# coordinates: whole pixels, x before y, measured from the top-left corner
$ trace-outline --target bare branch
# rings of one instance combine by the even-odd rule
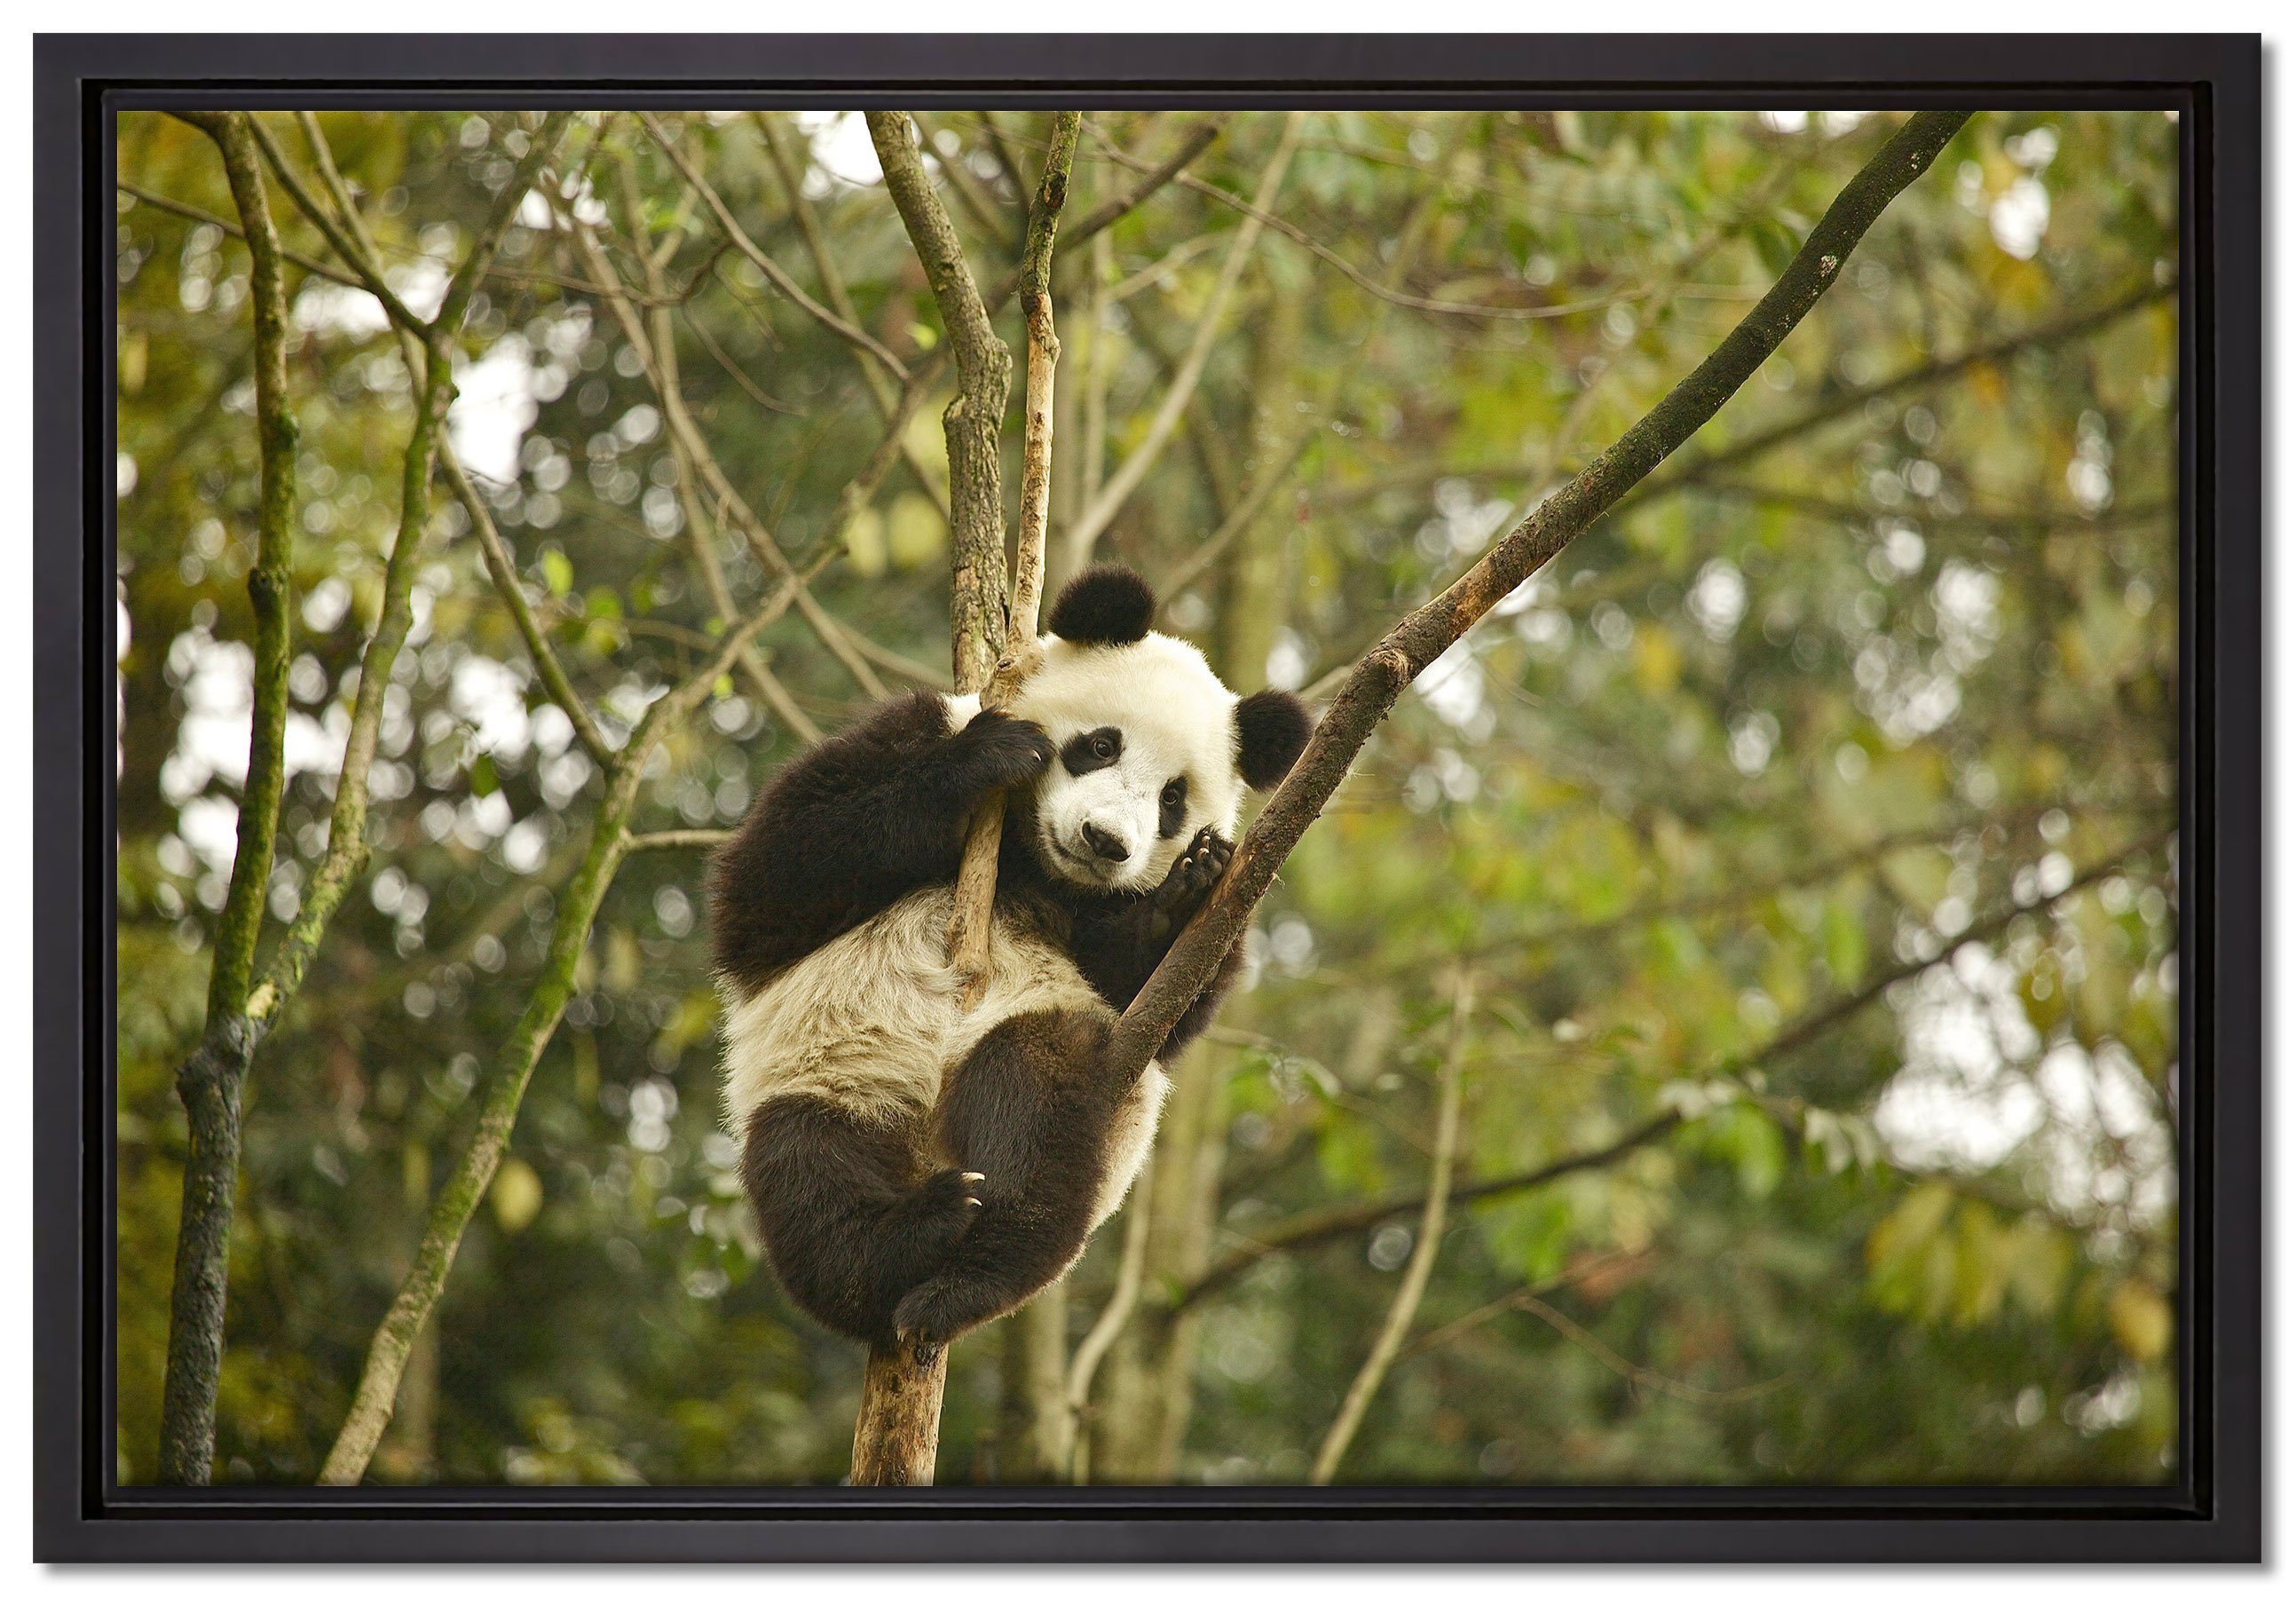
[[[1140,444],[1131,452],[1064,534],[1068,566],[1072,570],[1086,564],[1095,544],[1158,458],[1193,395],[1224,320],[1226,307],[1262,229],[1259,217],[1250,216],[1239,225],[1211,293],[1199,318],[1195,335]],[[1302,113],[1292,112],[1286,119],[1282,136],[1259,179],[1254,202],[1262,210],[1274,201],[1296,148]]]
[[[455,389],[446,342],[457,329],[474,283],[543,163],[548,160],[569,119],[569,113],[552,113],[497,200],[488,222],[452,279],[465,285],[459,297],[451,290],[439,317],[419,327],[422,356],[413,423],[402,465],[400,521],[385,568],[381,605],[365,650],[330,820],[328,844],[297,913],[261,982],[249,997],[248,1016],[258,1027],[267,1027],[281,1005],[298,990],[337,907],[367,860],[368,782],[390,673],[411,624],[411,589],[430,516],[436,451]],[[379,272],[354,239],[332,218],[324,225],[355,271],[379,285]],[[248,122],[275,174],[289,170],[276,146],[266,142],[259,121]],[[292,191],[315,221],[326,213],[299,183]]]
[[[1062,1398],[1067,1412],[1058,1430],[1075,1452],[1069,1462],[1070,1477],[1080,1484],[1085,1480],[1082,1443],[1087,1432],[1084,1421],[1095,1378],[1104,1357],[1129,1322],[1141,1298],[1152,1225],[1155,1160],[1144,1161],[1127,1201],[1126,1226],[1116,1280],[1109,1297],[1070,1359]]]
[[[1027,340],[1021,499],[1013,596],[1001,659],[980,695],[983,709],[1007,704],[1038,663],[1037,616],[1041,597],[1052,476],[1054,376],[1061,347],[1054,328],[1050,283],[1052,259],[1061,214],[1065,205],[1081,113],[1056,111],[1046,162],[1026,227],[1021,296]],[[988,796],[971,820],[947,924],[950,955],[961,1005],[972,1009],[986,993],[999,844],[1006,809],[1001,792]]]
[[[1809,1008],[1754,1050],[1727,1064],[1725,1069],[1739,1075],[1772,1066],[1862,1013],[1899,984],[1944,964],[1967,944],[1997,937],[2021,918],[2042,913],[2124,868],[2134,856],[2161,844],[2170,833],[2155,828],[2075,876],[2056,892],[2025,905],[2005,905],[1925,955],[1894,961],[1858,986]],[[1177,1290],[1163,1313],[1176,1315],[1263,1257],[1357,1233],[1422,1205],[1422,1195],[1405,1196],[1335,1206],[1296,1216],[1234,1249]],[[1581,1171],[1605,1166],[1669,1133],[1683,1121],[1679,1112],[1667,1111],[1646,1119],[1609,1144],[1533,1168],[1456,1186],[1453,1198],[1459,1203],[1510,1196]]]
[[[584,749],[602,767],[611,763],[613,754],[533,615],[509,552],[486,505],[447,441],[440,441],[439,459],[447,480],[471,523],[490,578],[517,628],[551,699],[568,716]]]
[[[998,440],[1011,388],[1011,354],[996,334],[948,216],[923,169],[911,120],[904,112],[872,112],[865,115],[888,187],[933,291],[958,370],[959,391],[943,415],[950,463],[953,673],[959,693],[978,691],[987,684],[1005,635],[1003,507]]]
[[[2174,299],[2177,284],[2147,283],[2105,304],[2002,338],[1950,358],[1924,362],[1877,383],[1851,386],[1816,403],[1799,415],[1740,440],[1687,457],[1635,494],[1629,502],[1636,507],[1732,468],[1843,416],[1862,411],[1869,403],[1951,379],[1974,368],[2005,360],[2023,350],[2071,341],[2100,329],[2144,307]]]
[[[907,381],[908,368],[890,350],[838,312],[815,301],[741,226],[722,197],[692,162],[652,113],[640,111],[637,118],[688,184],[700,195],[730,241],[777,289],[832,333],[878,361],[897,381]]]
[[[646,833],[634,833],[627,837],[625,845],[626,852],[634,853],[655,849],[686,848],[713,849],[728,842],[737,835],[730,829],[670,829]]]
[[[233,238],[246,239],[246,230],[239,224],[121,178],[114,184],[118,191],[157,210],[215,228]],[[346,286],[365,291],[368,285],[361,279],[341,269],[283,247],[279,251],[280,259],[313,276]]]

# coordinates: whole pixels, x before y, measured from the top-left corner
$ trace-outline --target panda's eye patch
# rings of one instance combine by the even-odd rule
[[[1160,796],[1160,836],[1168,839],[1177,836],[1184,825],[1188,787],[1187,778],[1182,776],[1174,778],[1164,787]]]
[[[1122,754],[1122,733],[1112,726],[1078,734],[1069,739],[1062,751],[1062,761],[1071,776],[1079,776],[1114,765]]]

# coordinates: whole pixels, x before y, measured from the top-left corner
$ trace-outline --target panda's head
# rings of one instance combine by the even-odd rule
[[[1086,569],[1066,586],[1052,609],[1042,663],[1009,708],[1045,729],[1058,754],[1033,793],[1032,839],[1045,869],[1073,885],[1110,893],[1154,888],[1201,828],[1233,838],[1245,787],[1269,788],[1283,778],[1305,745],[1313,724],[1305,704],[1290,692],[1267,690],[1240,698],[1224,685],[1192,644],[1150,630],[1154,597],[1143,578],[1121,566]]]

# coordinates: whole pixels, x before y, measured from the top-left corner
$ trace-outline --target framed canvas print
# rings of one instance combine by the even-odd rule
[[[2248,38],[45,38],[37,49],[38,365],[37,1550],[46,1560],[2257,1559],[2259,1550],[2259,49]]]

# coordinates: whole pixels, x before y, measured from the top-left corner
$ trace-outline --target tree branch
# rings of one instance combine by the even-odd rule
[[[1050,282],[1053,251],[1064,206],[1081,113],[1055,111],[1046,167],[1029,216],[1023,253],[1021,297],[1027,339],[1021,498],[1013,597],[1002,656],[980,695],[983,708],[999,708],[1009,702],[1038,664],[1037,617],[1041,598],[1052,475],[1054,378],[1061,347],[1054,328]],[[971,821],[947,925],[950,957],[962,1006],[977,1006],[987,989],[998,851],[1005,808],[1002,793],[988,795]]]
[[[118,191],[155,209],[199,224],[213,227],[228,236],[243,240],[248,236],[242,226],[188,203],[177,201],[123,178],[115,181]],[[346,271],[282,246],[279,259],[313,276],[363,292],[369,286],[364,280]]]
[[[1103,1361],[1131,1318],[1141,1298],[1152,1225],[1155,1160],[1144,1160],[1128,1198],[1125,1231],[1115,1282],[1109,1297],[1071,1357],[1058,1402],[1062,1413],[1054,1434],[1068,1444],[1067,1475],[1080,1486],[1086,1481],[1085,1423],[1093,1383]]]
[[[709,849],[721,845],[737,836],[732,829],[667,829],[661,831],[631,834],[625,843],[626,852],[634,853],[654,849],[690,847]]]
[[[353,1485],[361,1479],[390,1419],[408,1356],[443,1288],[470,1220],[500,1165],[535,1068],[574,992],[576,968],[605,894],[629,847],[628,823],[638,798],[644,769],[665,736],[695,710],[757,633],[784,610],[799,580],[792,577],[774,597],[726,635],[715,655],[648,708],[608,771],[606,787],[580,866],[562,894],[544,967],[514,1028],[497,1052],[493,1080],[482,1101],[478,1124],[454,1171],[434,1201],[414,1257],[373,1338],[348,1412],[320,1473],[321,1485]]]
[[[1354,668],[1300,759],[1239,845],[1227,872],[1119,1021],[1111,1045],[1111,1069],[1137,1071],[1146,1066],[1241,932],[1248,914],[1403,689],[1500,599],[1568,546],[1708,421],[1784,341],[1839,276],[1849,252],[1893,198],[1923,172],[1967,119],[1967,113],[1924,112],[1913,116],[1877,156],[1843,188],[1780,279],[1702,364],[1584,471],[1542,502],[1450,588],[1406,616]]]
[[[952,225],[923,169],[911,121],[905,112],[865,113],[887,185],[932,289],[958,370],[958,393],[943,413],[950,468],[953,674],[958,693],[977,692],[987,685],[1005,636],[1003,506],[998,439],[1010,393],[1012,355],[996,334]]]
[[[1808,1009],[1764,1043],[1724,1067],[1739,1075],[1774,1065],[1864,1011],[1899,984],[1947,963],[1964,945],[1997,936],[2021,917],[2042,913],[2124,867],[2132,857],[2165,841],[2173,829],[2155,828],[2072,877],[2060,889],[2029,904],[2004,906],[1925,955],[1895,961],[1854,989]],[[1267,1255],[1296,1249],[1358,1232],[1421,1206],[1422,1195],[1407,1195],[1332,1207],[1300,1215],[1239,1247],[1178,1289],[1162,1313],[1175,1316]],[[1538,1166],[1456,1187],[1454,1197],[1460,1204],[1512,1195],[1578,1172],[1609,1165],[1669,1132],[1683,1122],[1680,1112],[1669,1110],[1646,1119],[1609,1144]]]
[[[700,431],[679,386],[674,352],[650,334],[591,226],[561,210],[560,218],[571,233],[590,270],[609,285],[602,292],[660,403],[683,485],[698,476],[721,514],[737,524],[763,567],[785,579],[793,575],[793,567],[746,499],[738,492]],[[823,644],[873,697],[884,697],[882,680],[847,645],[834,621],[800,581],[793,593],[798,610]],[[778,715],[810,743],[821,734],[751,650],[739,662]],[[693,520],[689,504],[689,531],[720,620],[731,625],[730,598],[717,571],[715,554],[699,542],[707,534]],[[849,485],[849,498],[840,506],[842,516],[866,500],[852,498]]]
[[[250,1019],[266,1028],[279,1009],[298,990],[334,912],[367,859],[368,779],[390,671],[411,624],[411,589],[431,511],[433,474],[441,429],[455,393],[447,344],[468,305],[469,291],[570,119],[570,113],[553,112],[501,194],[470,255],[451,280],[464,286],[458,296],[451,286],[438,317],[418,326],[423,358],[413,424],[403,462],[400,522],[385,569],[381,605],[364,653],[345,752],[337,780],[327,846],[298,912],[248,1005]],[[379,271],[341,226],[330,218],[321,225],[354,269],[380,289]],[[284,185],[289,168],[252,118],[249,127]],[[291,190],[316,222],[327,214],[297,181]]]
[[[521,585],[515,565],[486,504],[447,441],[439,443],[439,459],[448,482],[470,520],[492,583],[512,617],[552,701],[568,716],[584,749],[601,768],[611,763],[613,753],[536,620]]]
[[[2144,307],[2171,299],[2177,290],[2174,282],[2165,284],[2148,283],[2105,304],[1991,342],[1953,357],[1925,362],[1877,383],[1848,387],[1793,416],[1741,440],[1684,457],[1661,478],[1643,486],[1631,501],[1636,507],[1708,479],[1878,400],[1949,380],[1976,367],[1998,362],[2027,350],[2068,342],[2100,329]]]

